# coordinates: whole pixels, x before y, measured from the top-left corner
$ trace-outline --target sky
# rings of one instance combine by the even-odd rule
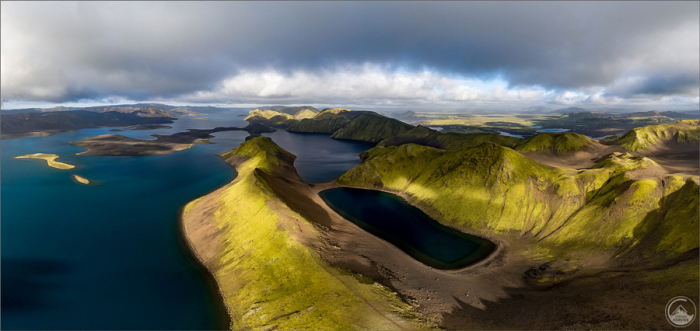
[[[137,102],[227,106],[288,105],[311,105],[371,109],[450,110],[520,110],[531,107],[562,108],[571,107],[643,110],[696,110],[700,108],[700,2],[90,2],[1,2],[1,88],[2,108],[91,105]]]

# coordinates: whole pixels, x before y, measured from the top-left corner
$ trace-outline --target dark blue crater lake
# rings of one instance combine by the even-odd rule
[[[194,260],[182,240],[177,216],[180,206],[234,179],[236,171],[216,155],[238,147],[248,134],[242,131],[217,132],[211,140],[214,144],[195,144],[192,148],[169,155],[141,156],[76,156],[85,149],[67,143],[88,137],[114,133],[141,139],[153,139],[150,134],[169,134],[191,128],[209,129],[218,126],[246,126],[242,118],[229,113],[212,115],[203,120],[184,117],[172,124],[173,129],[112,131],[108,129],[88,129],[42,137],[1,140],[1,205],[2,329],[102,329],[195,330],[228,328],[227,319],[217,292],[207,281],[208,276]],[[298,156],[295,165],[304,179],[310,181],[330,181],[360,162],[358,154],[373,145],[329,139],[329,135],[303,135],[279,131],[268,135],[278,144]],[[47,167],[43,160],[12,159],[16,156],[40,152],[58,154],[60,161],[76,165],[75,169],[63,170]],[[81,186],[70,178],[72,173],[103,183],[97,186]]]
[[[403,199],[395,195],[380,191],[340,187],[319,192],[322,199],[334,210],[347,219],[369,232],[393,244],[417,260],[429,266],[439,269],[455,269],[464,267],[482,260],[493,252],[496,246],[486,239],[466,234],[440,224],[432,219],[419,209],[406,203]]]

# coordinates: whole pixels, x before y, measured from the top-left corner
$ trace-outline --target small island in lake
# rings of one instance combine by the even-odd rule
[[[79,183],[84,185],[88,185],[92,184],[92,181],[79,175],[73,174],[72,177],[75,181]]]
[[[158,140],[146,140],[131,138],[115,134],[108,134],[84,139],[70,143],[74,145],[86,148],[88,150],[76,154],[79,155],[124,156],[155,155],[172,154],[173,152],[184,150],[193,146],[189,143],[177,143]]]
[[[46,161],[48,166],[53,168],[65,170],[75,168],[75,166],[73,165],[57,161],[55,161],[59,156],[55,154],[37,153],[33,154],[26,155],[14,157],[17,159],[41,159]]]
[[[151,140],[147,140],[131,138],[115,134],[102,135],[93,137],[89,137],[78,141],[70,142],[70,144],[82,147],[88,150],[77,154],[77,155],[110,156],[134,156],[171,154],[192,147],[192,143],[212,143],[208,140],[213,137],[212,133],[224,131],[234,131],[239,130],[249,132],[253,137],[258,136],[262,133],[276,131],[272,127],[259,123],[251,123],[244,128],[232,127],[217,127],[213,129],[204,130],[200,129],[190,129],[185,132],[180,132],[169,135],[151,135],[157,139]]]

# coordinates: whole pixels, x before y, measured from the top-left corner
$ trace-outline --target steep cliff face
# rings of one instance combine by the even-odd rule
[[[283,178],[279,182],[299,190],[308,189],[298,176],[292,165],[295,157],[279,147],[266,137],[258,137],[249,140],[233,151],[220,156],[235,167],[239,176],[227,185],[186,205],[183,214],[183,225],[185,234],[197,256],[216,278],[232,321],[231,329],[314,329],[318,330],[383,329],[405,329],[426,328],[418,320],[413,308],[397,298],[393,292],[358,275],[332,267],[322,260],[313,248],[319,244],[318,232],[311,223],[278,199],[269,182],[275,178]]]
[[[491,143],[485,143],[476,147],[457,151],[448,151],[411,144],[394,147],[376,147],[363,154],[363,162],[340,177],[339,183],[352,186],[380,188],[406,193],[413,202],[425,207],[450,225],[473,232],[497,235],[515,232],[532,237],[539,247],[553,254],[567,254],[575,250],[601,252],[607,250],[627,251],[659,234],[652,230],[661,227],[669,237],[644,246],[645,255],[662,254],[668,257],[674,257],[698,248],[698,222],[697,208],[698,176],[660,176],[644,177],[637,174],[654,172],[658,165],[648,158],[619,153],[613,154],[590,169],[578,170],[559,168],[543,165],[509,148]],[[675,204],[690,204],[687,212],[669,208]],[[674,213],[683,213],[683,217],[674,218]]]

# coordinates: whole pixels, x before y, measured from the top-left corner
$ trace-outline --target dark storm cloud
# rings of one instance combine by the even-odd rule
[[[635,95],[664,95],[687,94],[693,94],[697,95],[700,82],[700,78],[697,73],[687,73],[689,74],[671,75],[667,75],[659,74],[632,78],[614,85],[609,88],[606,94],[610,96],[631,97]]]
[[[220,86],[223,80],[243,70],[263,70],[272,68],[283,73],[298,70],[318,72],[344,65],[379,64],[391,71],[429,70],[450,77],[502,78],[512,86],[539,86],[549,89],[582,89],[613,84],[634,72],[643,83],[637,87],[621,87],[620,93],[672,94],[697,89],[698,51],[699,4],[695,2],[675,3],[665,2],[583,3],[561,2],[428,2],[237,2],[185,3],[181,2],[115,3],[12,3],[2,2],[2,71],[3,99],[66,101],[82,98],[117,95],[134,99],[154,97],[168,98],[197,91],[208,91]]]

